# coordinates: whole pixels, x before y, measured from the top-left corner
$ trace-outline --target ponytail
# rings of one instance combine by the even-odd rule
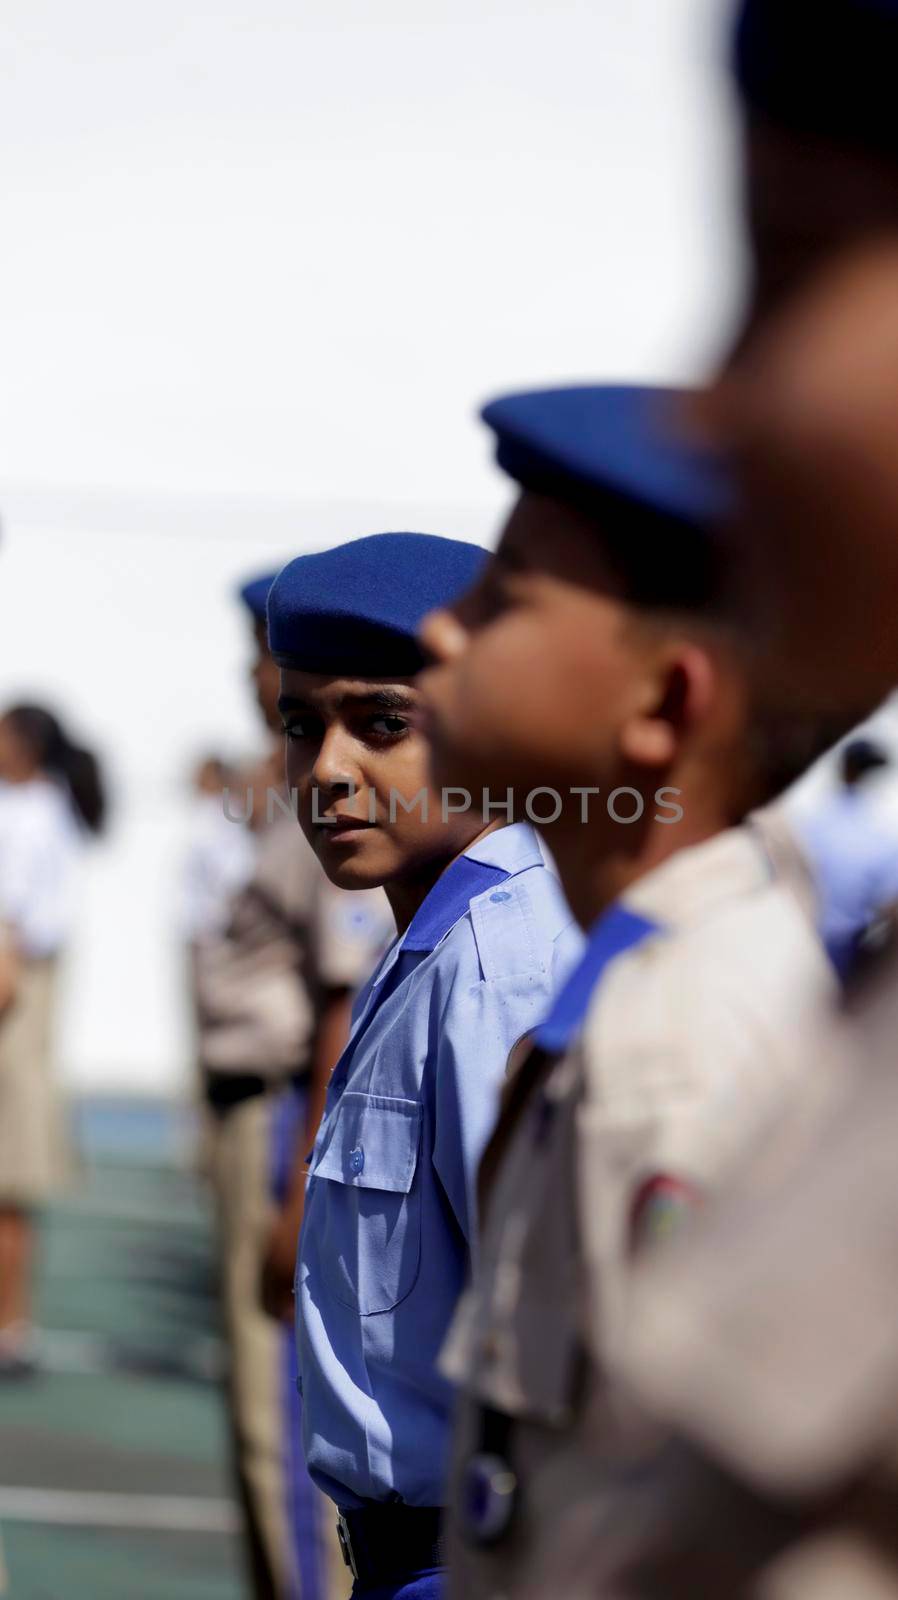
[[[63,780],[76,817],[90,832],[97,834],[102,831],[107,811],[105,789],[99,764],[93,753],[71,742],[61,724],[53,714],[41,707],[33,705],[19,705],[10,709],[6,714],[16,733],[31,749],[36,763],[46,774]]]
[[[93,753],[83,748],[67,742],[63,748],[61,759],[57,769],[66,781],[74,808],[83,825],[92,833],[99,834],[103,829],[106,817],[106,796],[98,761]]]

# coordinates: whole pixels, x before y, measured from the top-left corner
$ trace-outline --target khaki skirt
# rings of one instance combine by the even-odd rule
[[[60,1100],[55,1083],[52,1059],[52,1031],[58,964],[52,959],[22,963],[15,1000],[0,1020],[0,1204],[34,1207],[49,1199],[64,1182],[67,1167]]]

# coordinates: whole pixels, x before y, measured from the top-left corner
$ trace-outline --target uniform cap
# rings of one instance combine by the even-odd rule
[[[896,59],[898,55],[898,0],[741,0],[734,36],[734,72],[743,101],[750,110],[794,131],[865,145],[888,156],[898,155],[898,94],[896,90]]]
[[[481,414],[496,436],[496,461],[522,488],[572,505],[591,519],[596,537],[624,575],[631,598],[648,603],[704,604],[715,589],[720,558],[718,533],[732,510],[733,495],[727,466],[686,427],[686,391],[643,386],[603,385],[513,394],[490,402]]]
[[[326,551],[297,557],[278,573],[268,599],[269,648],[278,664],[311,672],[366,676],[414,676],[424,665],[424,655],[417,641],[417,629],[428,611],[451,603],[477,579],[488,553],[472,543],[412,532],[389,532],[362,537]]]
[[[687,393],[680,390],[618,385],[601,385],[519,393],[492,401],[481,414],[497,438],[497,464],[523,487],[588,509],[606,512],[613,501],[630,504],[663,521],[708,531],[724,519],[730,508],[730,486],[722,461],[689,436],[680,415]]]
[[[266,619],[266,607],[269,590],[276,576],[276,572],[269,572],[250,579],[240,585],[237,592],[239,598],[256,622],[264,623]]]

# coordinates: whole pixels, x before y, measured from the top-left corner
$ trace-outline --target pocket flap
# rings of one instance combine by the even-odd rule
[[[311,1169],[311,1175],[360,1188],[407,1194],[411,1188],[417,1163],[422,1109],[419,1102],[346,1091],[329,1119],[322,1146]]]

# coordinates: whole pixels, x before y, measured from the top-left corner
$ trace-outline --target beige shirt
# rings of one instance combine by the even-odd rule
[[[663,931],[614,961],[598,987],[580,1044],[559,1063],[530,1061],[510,1087],[507,1108],[484,1166],[494,1174],[486,1205],[480,1267],[475,1287],[464,1301],[446,1354],[447,1370],[464,1388],[454,1457],[451,1593],[467,1600],[516,1594],[551,1561],[558,1527],[578,1497],[600,1506],[603,1480],[620,1461],[642,1456],[647,1443],[626,1405],[606,1382],[606,1358],[626,1334],[624,1293],[632,1260],[634,1203],[650,1179],[673,1178],[696,1200],[718,1184],[744,1143],[772,1118],[785,1086],[808,1067],[802,1041],[809,1019],[834,998],[836,984],[814,929],[815,907],[804,862],[790,840],[761,826],[731,831],[673,858],[625,897],[627,906],[663,925]],[[496,1437],[518,1481],[516,1519],[490,1550],[477,1547],[462,1508],[470,1482],[472,1459],[495,1446]],[[484,1428],[484,1408],[509,1421]]]
[[[758,1147],[735,1174],[727,1193],[664,1263],[634,1279],[629,1344],[615,1353],[616,1375],[699,1462],[688,1504],[669,1469],[659,1468],[643,1503],[645,1536],[611,1572],[602,1556],[584,1593],[639,1596],[663,1592],[678,1600],[702,1600],[712,1521],[707,1514],[727,1482],[731,1492],[729,1591],[761,1600],[875,1600],[898,1596],[898,1154],[898,944],[893,943],[853,989],[840,1016],[821,1016],[806,1047],[825,1066],[813,1096],[795,1100],[774,1138]],[[682,1515],[704,1531],[687,1556]],[[683,1508],[679,1526],[668,1514],[674,1500]],[[633,1516],[634,1502],[621,1499],[621,1515]],[[602,1564],[607,1581],[595,1584]]]
[[[308,1064],[321,992],[327,988],[356,988],[366,981],[394,931],[394,923],[382,891],[346,893],[331,886],[294,818],[280,813],[260,834],[254,872],[249,882],[235,895],[225,933],[200,941],[194,948],[194,977],[202,1068],[209,1073],[251,1073],[274,1078],[304,1070]]]

